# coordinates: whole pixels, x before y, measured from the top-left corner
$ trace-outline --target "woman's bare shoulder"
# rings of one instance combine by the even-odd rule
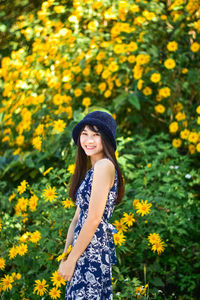
[[[111,169],[115,168],[114,164],[111,160],[107,158],[104,158],[99,160],[95,163],[94,168],[95,166],[102,167],[107,167]]]
[[[95,163],[94,168],[94,172],[103,174],[107,174],[108,177],[108,175],[112,177],[113,177],[115,173],[115,166],[113,162],[110,159],[104,158],[99,160]]]

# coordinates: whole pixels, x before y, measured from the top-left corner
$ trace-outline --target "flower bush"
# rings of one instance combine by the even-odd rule
[[[119,259],[118,265],[113,268],[114,299],[134,299],[145,298],[159,299],[183,296],[188,300],[197,295],[200,282],[199,273],[198,215],[199,205],[197,200],[200,181],[199,172],[194,169],[199,166],[198,157],[200,150],[199,60],[200,56],[200,13],[198,0],[150,1],[137,0],[93,1],[89,0],[68,2],[49,0],[42,2],[40,7],[24,4],[24,11],[19,8],[19,3],[13,2],[17,9],[12,9],[15,21],[8,30],[8,45],[3,45],[1,52],[0,87],[1,96],[0,109],[0,168],[1,204],[0,227],[1,240],[0,273],[0,290],[2,299],[38,299],[42,297],[55,299],[63,297],[65,283],[56,272],[69,225],[75,209],[68,195],[69,178],[74,171],[75,149],[71,136],[72,127],[89,112],[95,109],[101,109],[111,113],[118,123],[118,161],[125,175],[126,189],[124,200],[116,209],[112,221],[118,230],[114,237]],[[9,4],[0,4],[2,17],[7,18],[6,11],[10,11]],[[0,24],[0,32],[6,32],[6,27]]]

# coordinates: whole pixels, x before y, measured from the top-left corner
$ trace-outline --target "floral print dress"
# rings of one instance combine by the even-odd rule
[[[105,208],[102,219],[96,231],[87,247],[77,261],[73,276],[72,275],[71,281],[67,283],[66,287],[65,300],[113,300],[112,283],[112,264],[116,264],[117,262],[113,233],[117,232],[116,228],[110,223],[108,221],[112,215],[114,209],[114,205],[117,195],[117,171],[115,168],[115,178],[114,183],[109,192]],[[93,177],[94,168],[89,169],[81,183],[76,193],[76,204],[81,208],[79,216],[74,232],[74,236],[72,246],[74,246],[83,225],[87,217],[90,197]]]

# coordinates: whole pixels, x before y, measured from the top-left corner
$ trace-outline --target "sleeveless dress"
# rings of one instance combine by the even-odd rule
[[[87,247],[77,261],[73,276],[72,276],[71,281],[67,282],[65,296],[65,300],[113,300],[112,281],[112,264],[116,264],[117,262],[113,233],[117,232],[116,228],[110,223],[108,221],[112,215],[114,209],[114,205],[117,195],[117,171],[115,167],[115,178],[114,183],[108,194],[108,197],[102,219],[98,226],[96,231]],[[76,193],[76,203],[80,208],[80,213],[74,232],[72,247],[73,247],[77,239],[81,229],[87,217],[90,197],[93,177],[94,169],[89,169],[81,183]]]

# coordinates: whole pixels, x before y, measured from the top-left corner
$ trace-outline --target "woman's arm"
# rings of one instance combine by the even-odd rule
[[[71,245],[73,241],[74,231],[75,228],[77,223],[80,211],[80,207],[79,209],[78,205],[74,216],[69,227],[67,234],[66,241],[65,245],[64,252],[66,252],[69,246],[70,245]]]
[[[92,185],[91,194],[87,218],[80,232],[76,242],[73,248],[68,257],[68,261],[69,260],[76,262],[81,255],[84,251],[90,242],[102,218],[106,204],[107,199],[110,188],[115,170],[114,166],[112,162],[106,159],[107,160],[101,160],[95,163],[93,179]]]

